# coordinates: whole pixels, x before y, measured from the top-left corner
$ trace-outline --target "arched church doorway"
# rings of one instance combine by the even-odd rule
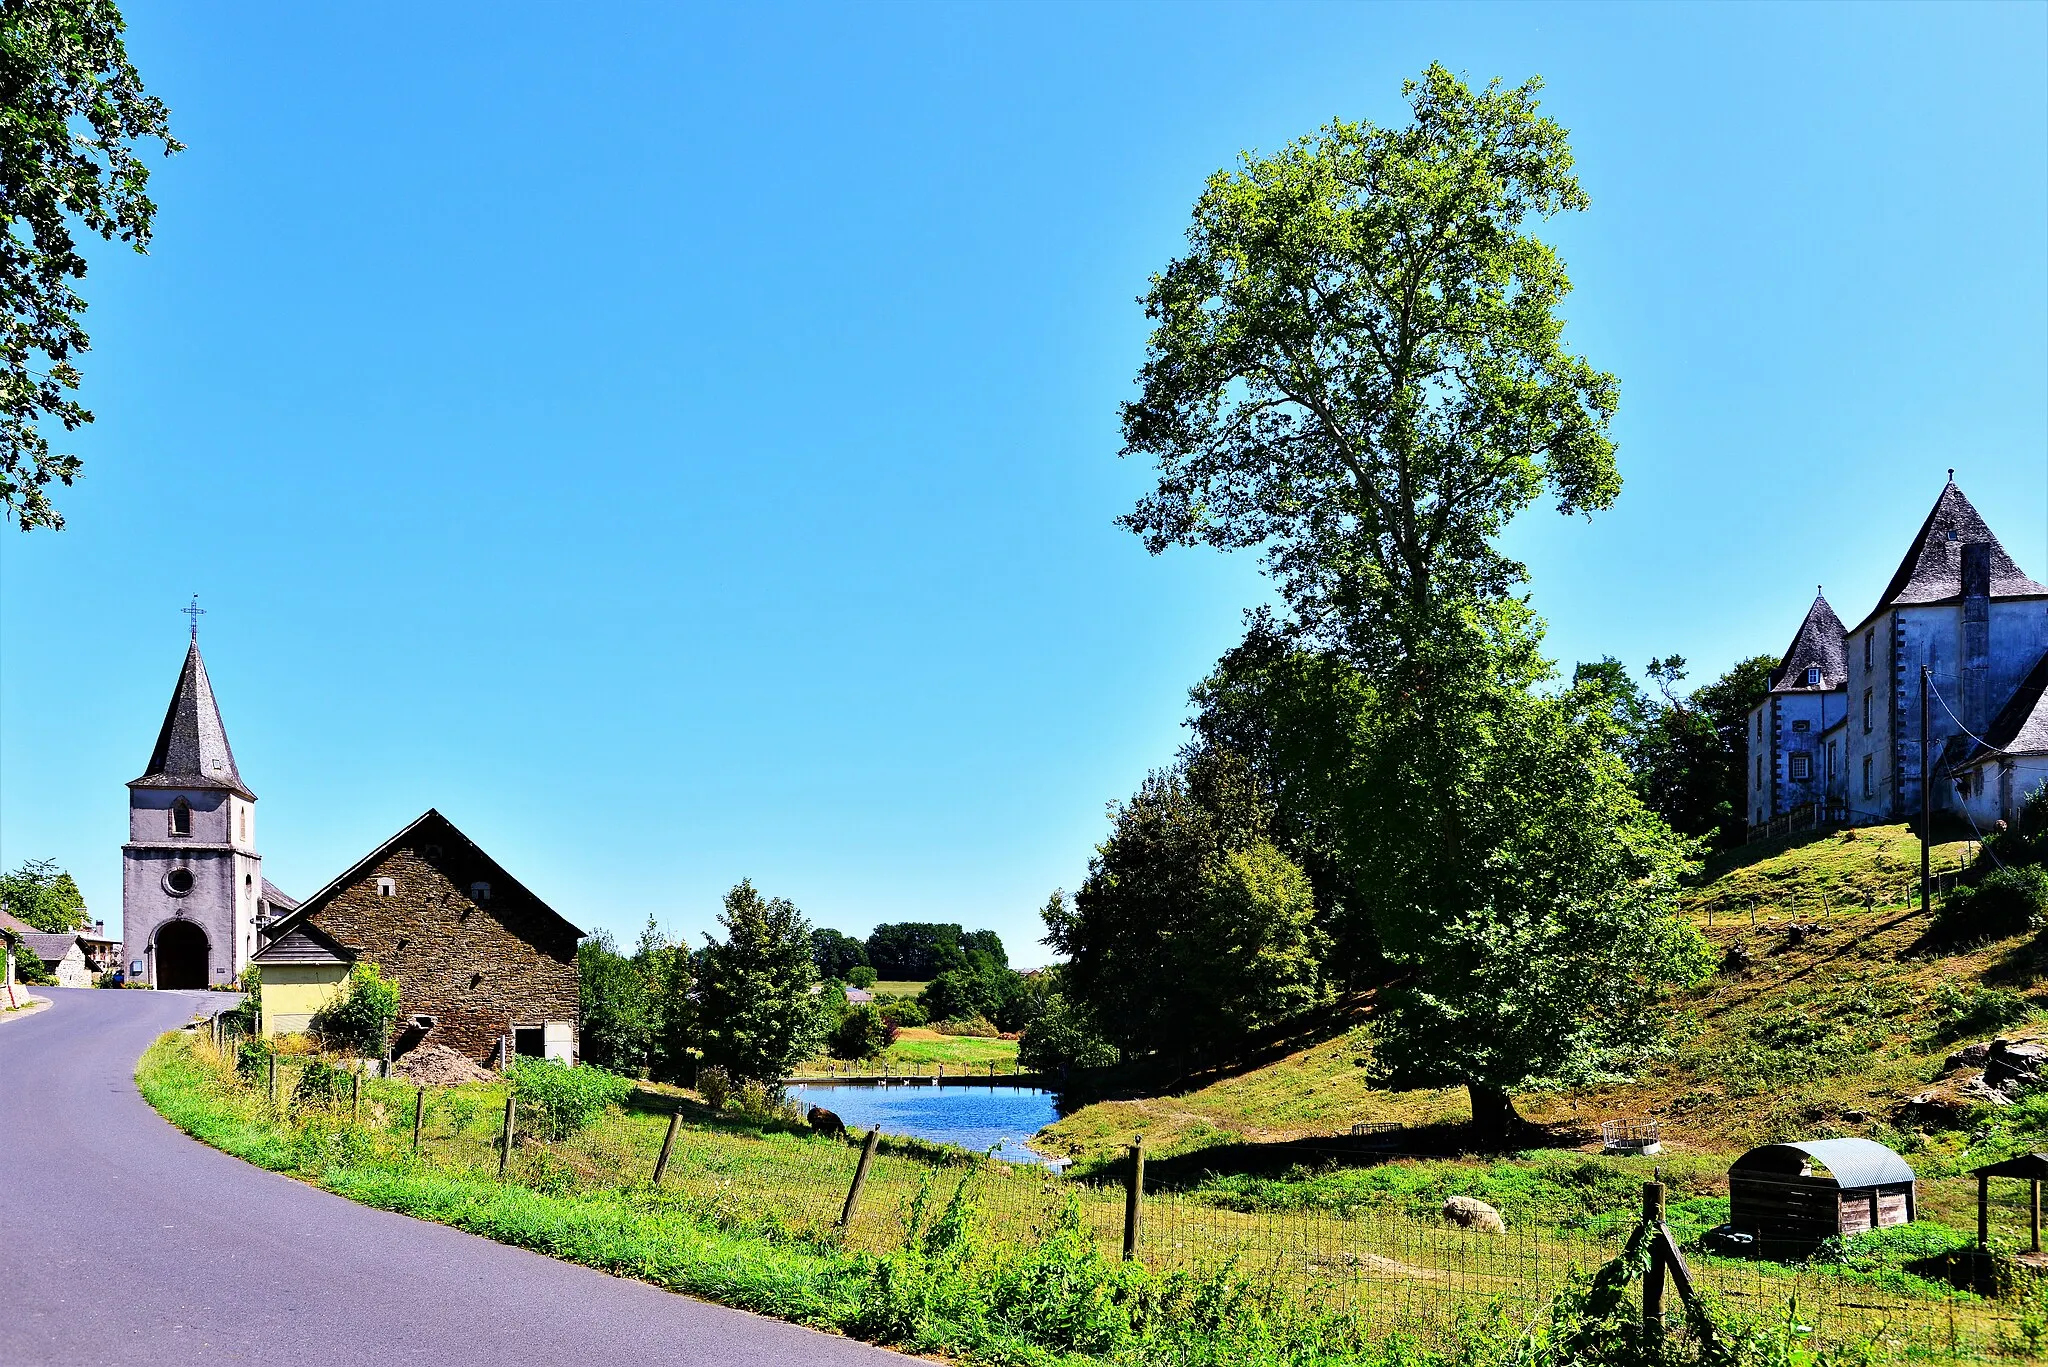
[[[208,986],[208,941],[199,927],[188,921],[174,920],[163,923],[157,930],[155,942],[155,984],[160,990],[203,989]]]

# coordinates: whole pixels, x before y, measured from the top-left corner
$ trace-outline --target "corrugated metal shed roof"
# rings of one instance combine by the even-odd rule
[[[1875,1141],[1863,1138],[1845,1137],[1821,1140],[1792,1142],[1763,1146],[1746,1153],[1731,1166],[1731,1174],[1748,1168],[1768,1171],[1790,1157],[1804,1158],[1807,1168],[1819,1167],[1843,1189],[1914,1182],[1915,1173],[1896,1152]]]

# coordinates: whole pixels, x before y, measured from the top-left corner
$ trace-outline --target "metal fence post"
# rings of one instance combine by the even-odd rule
[[[358,1123],[360,1119],[361,1084],[362,1078],[361,1071],[352,1074],[351,1103],[351,1123]]]
[[[498,1177],[502,1180],[506,1172],[514,1136],[514,1128],[515,1098],[508,1088],[508,1092],[503,1119],[501,1141],[501,1155],[498,1170]]]
[[[1135,1258],[1140,1237],[1141,1215],[1144,1181],[1144,1155],[1142,1134],[1130,1145],[1131,1166],[1127,1185],[1122,1256],[1127,1261]]]
[[[1650,1265],[1645,1273],[1643,1297],[1643,1324],[1646,1335],[1653,1339],[1660,1338],[1663,1332],[1664,1305],[1665,1253],[1661,1236],[1664,1222],[1665,1190],[1661,1182],[1651,1181],[1643,1185],[1643,1214],[1644,1228],[1650,1239],[1651,1253]]]
[[[857,1212],[859,1201],[880,1137],[879,1125],[870,1128],[865,1137],[855,1173],[844,1204],[838,1224],[841,1229],[848,1229]]]
[[[662,1183],[670,1158],[672,1147],[681,1120],[681,1110],[672,1113],[653,1173],[652,1184],[658,1186]]]
[[[422,1127],[426,1086],[422,1083],[417,1089],[415,1111],[412,1130],[412,1150],[415,1154],[419,1151]]]

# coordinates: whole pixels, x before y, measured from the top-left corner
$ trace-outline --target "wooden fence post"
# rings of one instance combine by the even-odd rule
[[[362,1074],[359,1070],[352,1073],[351,1104],[351,1123],[360,1123],[360,1107]]]
[[[277,1054],[273,1051],[269,1057],[269,1083],[270,1099],[274,1108],[279,1105],[278,1082],[278,1061]]]
[[[417,1088],[415,1111],[412,1130],[412,1150],[416,1155],[419,1150],[423,1123],[423,1117],[426,1086],[422,1084]]]
[[[1665,1189],[1661,1182],[1652,1181],[1643,1185],[1643,1221],[1651,1242],[1651,1260],[1644,1279],[1643,1304],[1643,1322],[1645,1333],[1651,1339],[1661,1338],[1663,1331],[1665,1254],[1662,1238],[1664,1219]]]
[[[879,1125],[871,1126],[865,1137],[856,1169],[838,1224],[841,1229],[848,1229],[857,1212],[859,1201],[880,1137]]]
[[[1127,1186],[1122,1256],[1126,1260],[1135,1259],[1140,1237],[1141,1215],[1144,1181],[1144,1155],[1142,1134],[1130,1145],[1131,1166]]]
[[[670,1158],[672,1147],[681,1120],[681,1110],[672,1113],[659,1153],[652,1178],[653,1185],[658,1186],[662,1183]]]
[[[515,1099],[508,1088],[508,1092],[503,1119],[501,1141],[501,1156],[498,1168],[498,1177],[502,1180],[506,1172],[514,1136],[514,1127]]]

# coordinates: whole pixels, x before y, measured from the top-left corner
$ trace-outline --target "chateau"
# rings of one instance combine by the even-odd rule
[[[2011,821],[2028,794],[2048,779],[2048,588],[2021,571],[1957,485],[1952,473],[1876,605],[1848,629],[1818,594],[1771,677],[1768,693],[1747,716],[1747,815],[1752,838],[1821,823],[1856,824],[1918,819],[1922,801],[1922,675],[1925,670],[1927,763],[1933,809],[1964,817],[1986,832],[2000,819]]]

